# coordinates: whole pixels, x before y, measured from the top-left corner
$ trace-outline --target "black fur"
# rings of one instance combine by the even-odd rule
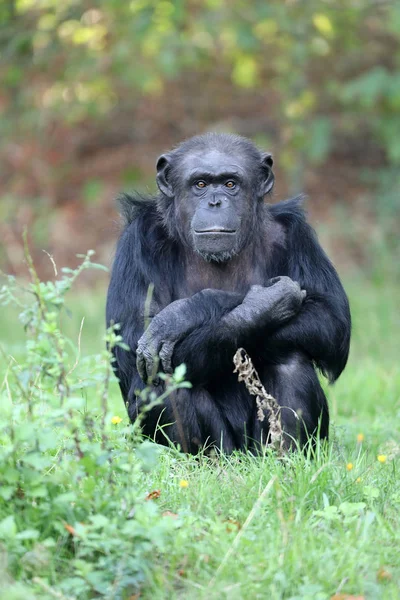
[[[187,377],[193,388],[180,390],[146,415],[143,422],[143,432],[161,443],[167,443],[167,438],[180,445],[186,451],[195,453],[204,444],[216,445],[227,451],[246,448],[254,449],[268,438],[267,420],[258,421],[255,401],[233,373],[232,355],[242,345],[250,355],[267,391],[273,395],[282,407],[282,422],[289,439],[299,439],[302,444],[319,429],[319,436],[328,437],[329,418],[327,403],[314,368],[318,368],[333,383],[347,364],[350,336],[350,316],[348,302],[336,271],[320,246],[313,230],[306,222],[300,198],[270,205],[255,197],[249,210],[255,211],[251,233],[239,255],[227,263],[211,264],[199,258],[186,241],[185,232],[176,233],[182,225],[174,201],[161,193],[157,196],[144,198],[125,194],[120,200],[124,229],[118,244],[107,300],[107,322],[121,323],[123,338],[132,351],[115,350],[115,367],[130,419],[135,420],[141,408],[136,392],[146,387],[136,368],[136,348],[144,330],[144,304],[150,284],[155,284],[151,311],[155,314],[179,298],[190,298],[197,324],[176,344],[173,355],[173,367],[183,362],[187,365]],[[224,317],[241,304],[252,284],[267,286],[270,278],[286,276],[298,282],[307,295],[298,313],[285,323],[251,328],[244,332],[224,325]],[[179,148],[180,158],[197,146],[193,141]],[[240,137],[233,150],[236,161],[241,161]],[[211,297],[200,291],[206,287],[222,290]],[[248,176],[252,187],[258,175],[250,170]],[[175,154],[174,176],[178,178],[179,164]],[[252,161],[258,150],[251,145]],[[154,389],[160,394],[162,385]]]

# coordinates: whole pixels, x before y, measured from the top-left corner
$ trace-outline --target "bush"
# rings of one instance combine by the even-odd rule
[[[1,350],[6,367],[4,379],[0,390],[3,408],[0,429],[0,543],[0,595],[5,598],[127,598],[136,592],[149,575],[153,563],[165,548],[177,522],[162,516],[154,502],[146,502],[143,475],[156,465],[159,450],[156,445],[141,439],[139,430],[111,413],[108,404],[110,382],[114,377],[110,363],[112,348],[123,343],[116,326],[107,331],[105,349],[96,356],[80,358],[80,336],[76,345],[64,336],[60,324],[60,315],[65,309],[65,295],[81,272],[88,268],[103,268],[91,262],[93,252],[89,252],[76,270],[64,269],[61,277],[52,282],[41,282],[38,278],[28,251],[27,258],[31,280],[23,291],[11,276],[0,290],[0,302],[18,304],[27,336],[23,359],[18,361]],[[168,392],[182,386],[182,368],[168,383]]]

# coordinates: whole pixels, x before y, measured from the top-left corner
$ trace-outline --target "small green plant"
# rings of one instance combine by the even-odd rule
[[[109,385],[114,376],[110,362],[113,348],[124,345],[116,324],[107,331],[103,350],[96,356],[80,358],[80,336],[76,345],[63,334],[60,317],[65,309],[65,296],[79,275],[87,268],[105,268],[91,261],[93,251],[88,252],[77,269],[63,269],[61,276],[54,281],[43,282],[38,279],[29,251],[25,249],[31,282],[22,290],[11,276],[0,290],[0,304],[18,304],[27,338],[23,358],[18,361],[1,348],[2,360],[7,366],[1,387],[0,458],[0,556],[0,595],[5,598],[129,598],[144,582],[155,557],[161,553],[176,525],[173,520],[163,518],[154,502],[146,502],[143,478],[157,464],[158,446],[142,440],[139,431],[109,410],[108,395]],[[182,369],[167,381],[167,393],[184,385]]]

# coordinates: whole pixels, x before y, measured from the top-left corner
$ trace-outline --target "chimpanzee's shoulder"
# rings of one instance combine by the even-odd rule
[[[129,225],[136,220],[147,220],[156,218],[157,210],[157,196],[143,195],[134,191],[134,193],[123,193],[118,196],[117,201],[118,208],[125,226]]]
[[[299,225],[304,225],[306,222],[306,214],[304,206],[305,195],[300,195],[293,198],[282,201],[275,204],[268,205],[269,213],[274,219],[287,227]]]

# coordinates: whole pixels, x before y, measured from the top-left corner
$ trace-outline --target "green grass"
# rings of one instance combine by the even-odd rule
[[[156,467],[136,479],[134,493],[144,507],[154,506],[159,517],[171,526],[171,533],[148,548],[149,557],[139,597],[155,599],[248,598],[323,600],[346,594],[373,599],[398,599],[400,595],[400,488],[399,467],[400,445],[400,382],[399,289],[393,284],[373,284],[359,275],[344,282],[350,297],[354,327],[350,359],[346,371],[334,386],[327,388],[332,422],[330,443],[310,459],[298,453],[279,459],[270,451],[261,458],[241,454],[213,459],[188,457],[171,450],[162,450]],[[103,335],[104,291],[75,294],[67,302],[72,316],[63,316],[63,330],[77,340],[81,318],[85,317],[81,347],[83,355],[98,351]],[[32,586],[32,598],[71,597],[58,587],[58,572],[63,569],[59,554],[54,553],[51,568],[38,565],[34,574],[45,579],[40,583],[31,584],[25,572],[21,572],[21,583]],[[22,353],[23,333],[15,328],[16,310],[9,308],[0,313],[0,339],[7,352],[16,356]],[[113,383],[110,396],[111,413],[124,417],[114,431],[128,423],[117,386]],[[116,490],[124,484],[122,471],[117,477]],[[146,501],[146,496],[156,489],[158,498]],[[101,597],[129,598],[112,594]],[[44,580],[53,592],[46,591]],[[97,402],[90,396],[87,402]]]

